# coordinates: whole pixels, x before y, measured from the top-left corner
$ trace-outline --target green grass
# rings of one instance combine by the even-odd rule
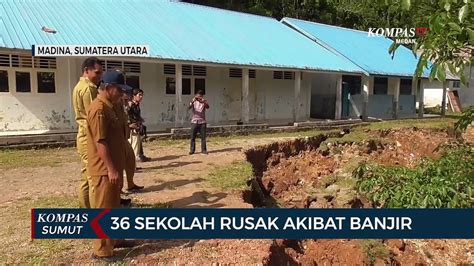
[[[381,122],[376,122],[366,125],[359,127],[353,128],[351,132],[347,134],[340,138],[335,137],[331,137],[324,141],[321,145],[321,149],[326,149],[329,143],[333,144],[342,143],[359,143],[363,141],[370,140],[381,140],[381,138],[376,136],[368,136],[367,130],[377,130],[392,129],[411,128],[416,127],[420,128],[433,129],[441,129],[445,128],[452,127],[457,120],[457,119],[450,117],[443,118],[419,119],[392,120]]]
[[[75,148],[62,148],[59,149],[21,150],[0,150],[0,168],[5,169],[28,167],[37,167],[46,166],[55,167],[65,162],[69,162],[73,160],[80,160]],[[339,139],[328,139],[325,143],[337,141],[340,142],[357,142],[366,138],[365,129],[373,130],[416,127],[423,128],[445,128],[454,124],[458,120],[454,117],[450,116],[443,118],[421,119],[394,120],[382,122],[377,122],[362,126],[354,127],[351,133]],[[279,138],[294,138],[309,137],[324,134],[338,133],[341,129],[330,129],[326,130],[314,129],[296,132],[269,133],[245,135],[240,135],[224,137],[218,136],[209,136],[208,141],[213,144],[224,145],[229,145],[236,140],[258,139]],[[169,147],[187,147],[189,140],[173,140],[157,140],[145,143],[145,149],[149,148],[154,150]]]
[[[455,117],[449,116],[450,117],[439,118],[417,119],[412,119],[392,120],[380,122],[373,122],[360,128],[363,129],[367,129],[376,130],[385,129],[408,128],[414,127],[423,128],[443,128],[452,127],[457,120]]]
[[[206,179],[211,187],[219,188],[225,190],[242,190],[248,188],[247,182],[252,176],[252,167],[250,163],[243,161],[235,161],[231,165],[223,167],[218,167],[206,177]]]
[[[292,132],[270,133],[262,133],[247,135],[240,135],[221,137],[223,136],[213,136],[209,137],[210,141],[217,143],[223,143],[221,144],[231,143],[228,141],[235,140],[256,139],[279,138],[290,138],[309,137],[316,136],[320,134],[324,134],[337,133],[341,131],[338,129],[331,129],[325,130],[315,129],[306,130],[297,132]]]
[[[376,259],[380,259],[384,260],[388,258],[390,253],[386,246],[384,244],[377,240],[362,240],[361,244],[364,251],[365,252],[368,259],[370,265],[374,265],[376,261]]]
[[[79,160],[79,156],[74,148],[63,148],[59,149],[51,149],[29,150],[0,150],[0,168],[5,169],[14,168],[29,167],[27,168],[48,166],[53,167],[58,166],[65,162],[70,162],[72,158]]]
[[[0,208],[0,222],[6,230],[0,230],[0,240],[3,244],[3,248],[0,252],[0,265],[9,264],[16,264],[21,265],[25,264],[36,265],[40,265],[54,264],[59,261],[64,261],[73,250],[90,250],[90,242],[82,240],[63,240],[57,239],[47,240],[41,239],[30,240],[31,208],[74,208],[78,206],[77,198],[68,196],[52,196],[35,199],[31,199],[25,198],[17,201],[5,207]]]

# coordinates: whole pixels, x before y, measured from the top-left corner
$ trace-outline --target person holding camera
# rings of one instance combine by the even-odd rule
[[[133,149],[136,160],[142,162],[146,162],[150,160],[150,158],[145,156],[143,151],[142,140],[142,136],[146,136],[146,128],[144,124],[144,120],[141,116],[140,103],[142,101],[144,94],[143,90],[136,88],[133,91],[132,101],[130,101],[128,111],[130,134],[129,141]]]
[[[195,141],[197,133],[199,132],[201,140],[201,154],[207,154],[206,139],[206,127],[207,123],[205,117],[205,113],[206,109],[209,109],[209,105],[207,101],[203,98],[204,92],[200,89],[192,100],[189,105],[189,109],[192,109],[193,113],[191,123],[191,134],[190,155],[194,154],[195,150]]]

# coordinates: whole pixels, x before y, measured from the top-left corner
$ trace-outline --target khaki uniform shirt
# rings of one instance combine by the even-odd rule
[[[88,161],[88,171],[90,176],[103,176],[108,174],[107,167],[99,156],[97,148],[97,144],[100,140],[104,140],[107,144],[112,162],[119,173],[123,172],[126,161],[126,148],[125,144],[126,138],[126,130],[123,115],[119,113],[116,107],[109,101],[100,95],[98,95],[96,99],[90,104],[87,120],[87,139]]]
[[[87,131],[87,112],[92,101],[97,97],[98,91],[97,86],[93,83],[87,78],[81,77],[79,81],[75,87],[73,91],[72,100],[73,107],[75,112],[75,119],[78,126],[77,143],[77,147],[80,153],[81,152],[87,153],[87,139],[86,135]]]

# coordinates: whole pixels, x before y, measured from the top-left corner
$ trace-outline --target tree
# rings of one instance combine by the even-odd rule
[[[401,0],[400,7],[404,10],[413,10],[415,7],[418,11],[422,11],[428,23],[428,32],[420,37],[412,48],[414,54],[420,53],[415,74],[416,77],[420,77],[425,69],[430,69],[430,80],[436,79],[442,81],[446,81],[446,70],[457,76],[459,76],[462,84],[467,85],[467,79],[465,73],[466,68],[472,66],[474,46],[474,21],[470,13],[474,12],[474,5],[471,0],[444,0],[436,1],[422,0],[418,1],[412,6],[410,0]],[[398,46],[394,43],[389,51],[393,56]]]
[[[429,30],[427,34],[418,39],[416,44],[412,48],[414,54],[421,52],[414,77],[420,77],[425,69],[432,67],[429,76],[430,80],[436,79],[444,82],[446,79],[446,70],[460,78],[462,84],[467,85],[466,70],[468,67],[470,74],[473,61],[474,43],[474,20],[471,14],[474,10],[474,5],[471,0],[441,0],[437,2],[423,0],[417,1],[417,6],[425,12],[428,22]],[[464,112],[455,126],[456,129],[465,130],[474,121],[474,109],[471,107]],[[405,10],[410,10],[411,6],[411,0],[401,0],[401,8]],[[393,55],[398,45],[394,44],[388,51]]]

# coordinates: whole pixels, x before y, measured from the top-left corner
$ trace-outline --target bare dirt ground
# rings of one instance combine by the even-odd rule
[[[266,162],[266,168],[262,176],[262,191],[270,196],[277,206],[295,208],[353,208],[372,207],[365,199],[356,193],[351,172],[360,161],[369,161],[388,166],[399,165],[413,167],[417,165],[421,158],[438,158],[441,154],[436,147],[454,142],[456,137],[447,130],[409,128],[395,130],[363,130],[366,140],[355,142],[350,139],[325,139],[321,145],[322,149],[313,149],[310,143],[308,147],[298,148],[298,143],[290,141],[280,145],[278,151],[271,145],[253,148],[252,153],[261,153],[269,149],[273,150]],[[312,265],[317,264],[403,264],[442,264],[446,263],[463,264],[474,264],[474,242],[470,240],[324,240],[304,240],[289,242],[278,242],[279,247],[292,264]],[[291,150],[298,155],[288,156],[287,150]],[[466,133],[467,141],[472,141],[469,136],[470,132]]]
[[[208,265],[212,264],[237,265],[308,265],[398,264],[439,264],[454,263],[474,264],[474,243],[466,240],[250,240],[149,240],[134,248],[118,249],[116,254],[123,259],[118,264]],[[0,154],[0,180],[3,190],[0,196],[0,236],[3,246],[0,250],[0,264],[88,264],[92,262],[90,240],[30,240],[30,209],[42,207],[77,207],[77,189],[79,173],[79,158],[73,148],[32,151],[8,151]],[[431,147],[450,139],[449,133],[434,130],[428,134],[421,129],[417,132],[360,130],[361,139],[371,138],[377,141],[338,144],[331,138],[324,141],[325,152],[301,151],[289,157],[279,154],[273,154],[268,166],[262,174],[269,190],[282,207],[313,207],[361,207],[367,203],[356,201],[356,194],[350,190],[352,183],[348,171],[361,160],[376,160],[383,163],[409,165],[415,163],[415,159],[424,156],[437,156]],[[242,186],[226,183],[225,177],[235,174],[232,166],[245,167],[245,151],[257,146],[262,146],[306,136],[313,136],[321,132],[309,132],[286,135],[267,135],[232,138],[210,138],[209,143],[210,154],[188,156],[188,141],[159,141],[145,144],[145,152],[154,160],[138,165],[144,169],[136,174],[135,182],[146,187],[144,192],[124,195],[132,199],[135,207],[178,207],[253,208],[251,203],[243,199]],[[446,121],[432,122],[433,126],[445,125]],[[342,176],[342,179],[327,178],[332,175]],[[385,142],[380,139],[392,139],[396,141]]]
[[[0,176],[3,191],[0,195],[0,238],[4,246],[0,252],[0,263],[87,263],[91,261],[90,240],[38,240],[30,241],[30,207],[77,207],[78,174],[80,170],[79,158],[73,148],[35,151],[12,151],[10,155],[12,159],[3,164]],[[154,160],[138,165],[143,168],[135,175],[135,183],[146,186],[144,192],[124,195],[132,199],[135,207],[169,207],[252,208],[251,204],[244,202],[241,191],[211,185],[220,181],[209,182],[209,174],[219,169],[230,166],[234,163],[244,161],[242,150],[258,145],[271,143],[285,138],[263,137],[259,138],[237,139],[227,138],[208,143],[210,151],[208,155],[196,154],[192,156],[188,155],[188,145],[187,141],[154,142],[145,144],[145,152]],[[118,254],[128,262],[145,262],[182,263],[206,264],[213,261],[220,262],[238,262],[244,264],[260,263],[268,251],[272,241],[268,240],[185,241],[181,240],[172,241],[159,240],[145,242],[137,248],[119,250]]]

